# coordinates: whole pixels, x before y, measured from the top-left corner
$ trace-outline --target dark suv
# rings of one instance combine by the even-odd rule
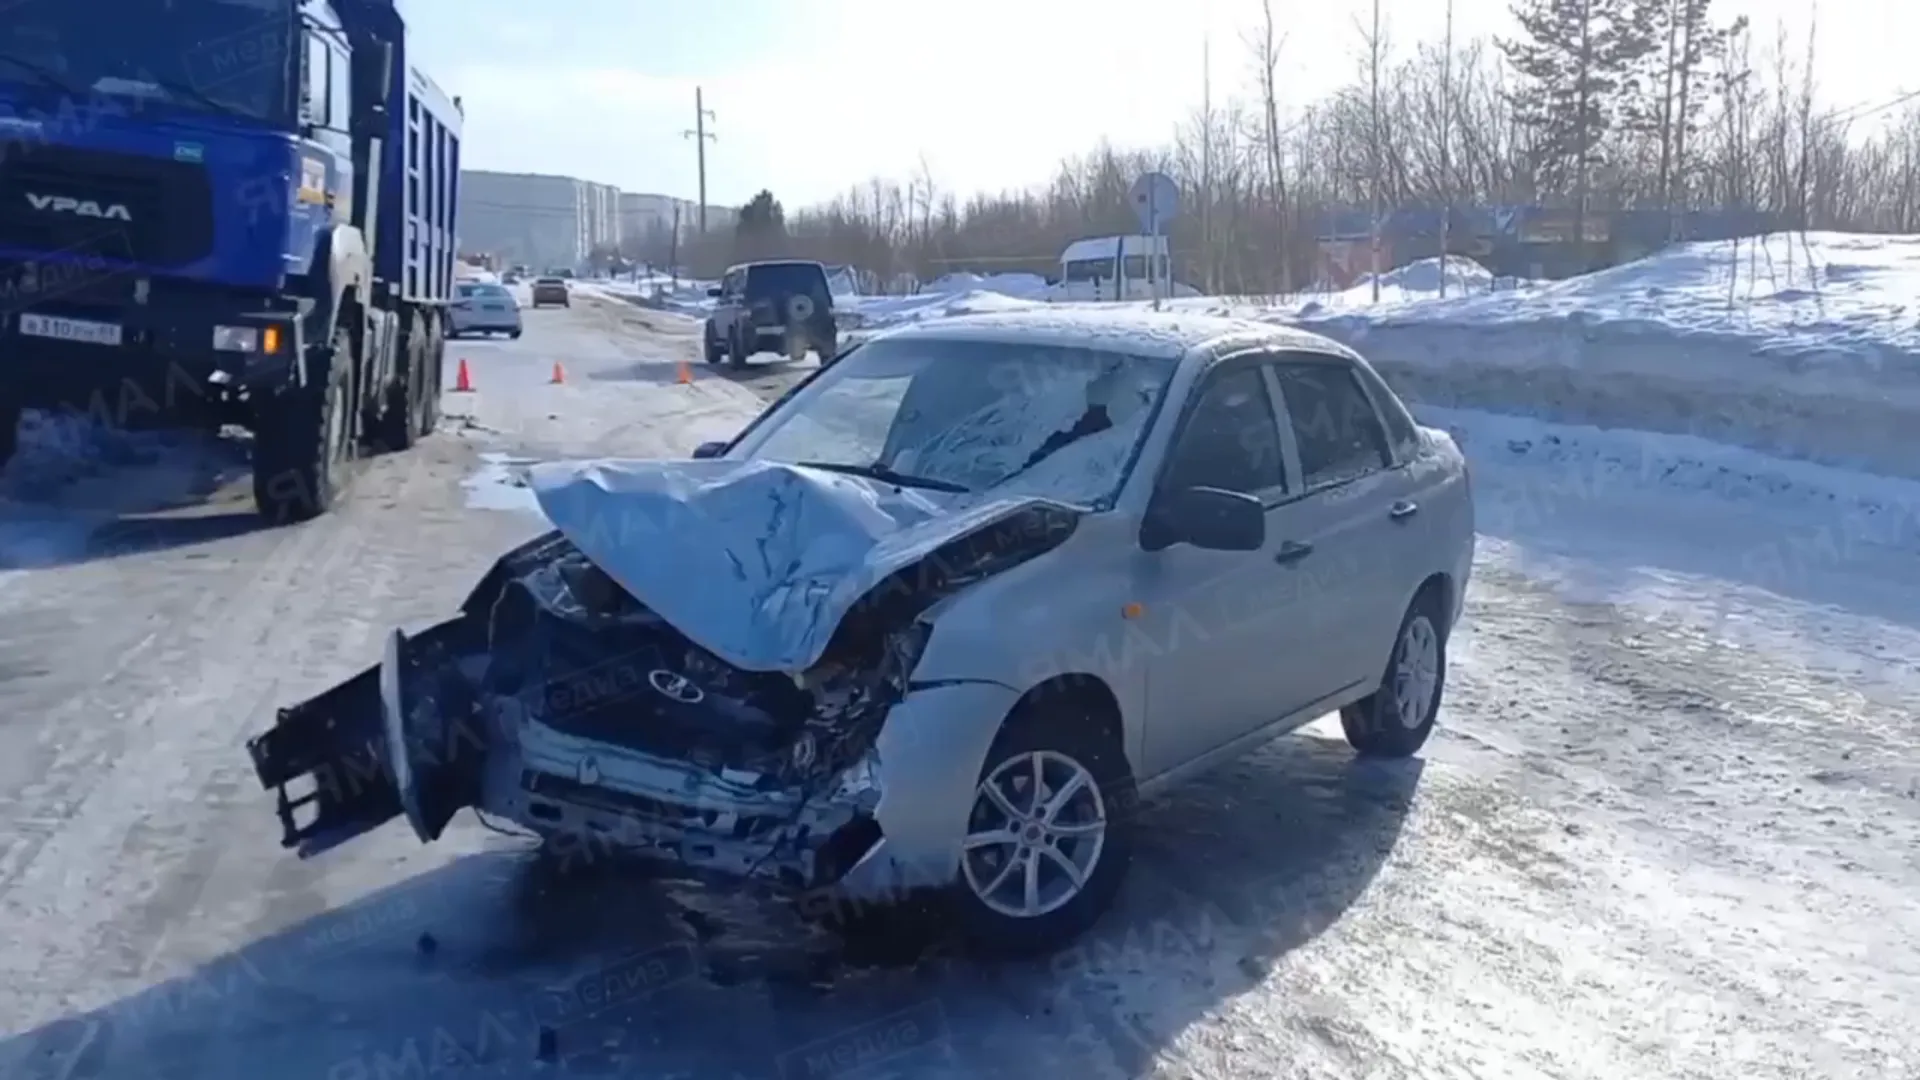
[[[729,268],[717,287],[708,291],[718,301],[705,326],[705,358],[713,365],[728,357],[736,368],[744,366],[752,355],[762,350],[775,351],[792,360],[803,359],[808,348],[816,351],[822,364],[830,363],[837,351],[838,331],[825,269],[819,262],[796,260],[754,262]]]

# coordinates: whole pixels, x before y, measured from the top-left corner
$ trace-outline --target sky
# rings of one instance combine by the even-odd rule
[[[789,207],[817,204],[877,175],[904,180],[924,167],[941,189],[961,194],[1026,187],[1049,179],[1060,159],[1091,150],[1104,138],[1120,146],[1162,146],[1211,88],[1216,100],[1252,89],[1253,69],[1246,37],[1262,22],[1262,0],[722,0],[710,5],[678,0],[574,0],[550,8],[514,0],[401,0],[416,64],[465,102],[468,167],[571,175],[633,190],[695,198],[699,181],[693,127],[697,86],[712,113],[706,177],[709,203],[735,206],[767,187]],[[1880,101],[1920,87],[1920,74],[1904,61],[1920,31],[1920,6],[1868,0],[1716,0],[1722,18],[1749,15],[1761,45],[1783,24],[1800,55],[1818,2],[1817,92],[1834,108]],[[1372,0],[1272,0],[1284,40],[1282,91],[1297,106],[1357,77],[1362,65],[1362,25],[1371,18]],[[1398,52],[1443,35],[1444,0],[1380,0],[1387,39]],[[1508,0],[1453,0],[1456,37],[1508,32]]]

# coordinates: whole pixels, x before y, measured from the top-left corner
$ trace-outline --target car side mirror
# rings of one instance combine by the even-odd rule
[[[707,296],[711,298],[718,298],[722,296],[722,289],[718,287],[711,287],[706,290]]]
[[[1199,486],[1157,494],[1150,504],[1141,531],[1140,541],[1144,551],[1159,551],[1183,543],[1205,550],[1236,552],[1254,552],[1264,546],[1266,538],[1265,507],[1257,497],[1214,487]]]
[[[727,443],[723,441],[710,441],[699,444],[693,451],[692,456],[696,460],[713,459],[723,456],[727,448]]]

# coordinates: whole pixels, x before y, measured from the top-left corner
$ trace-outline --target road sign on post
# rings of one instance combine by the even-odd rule
[[[1163,274],[1158,272],[1163,254],[1167,247],[1165,239],[1167,225],[1178,214],[1179,192],[1177,183],[1165,173],[1155,171],[1142,174],[1132,185],[1130,198],[1146,235],[1154,241],[1148,253],[1149,280],[1152,287],[1155,310],[1159,308]]]

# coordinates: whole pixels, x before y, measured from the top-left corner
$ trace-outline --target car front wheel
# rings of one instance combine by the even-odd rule
[[[1422,589],[1403,617],[1382,681],[1371,695],[1341,710],[1342,727],[1351,746],[1365,757],[1406,757],[1417,751],[1431,735],[1443,695],[1446,666],[1446,633],[1440,591],[1433,588]]]
[[[997,739],[978,782],[968,817],[958,880],[951,890],[959,934],[976,952],[1007,957],[1033,956],[1061,949],[1090,928],[1114,901],[1131,859],[1133,820],[1137,798],[1134,779],[1119,746],[1083,708],[1068,706],[1055,710],[1038,705],[1017,712]]]

